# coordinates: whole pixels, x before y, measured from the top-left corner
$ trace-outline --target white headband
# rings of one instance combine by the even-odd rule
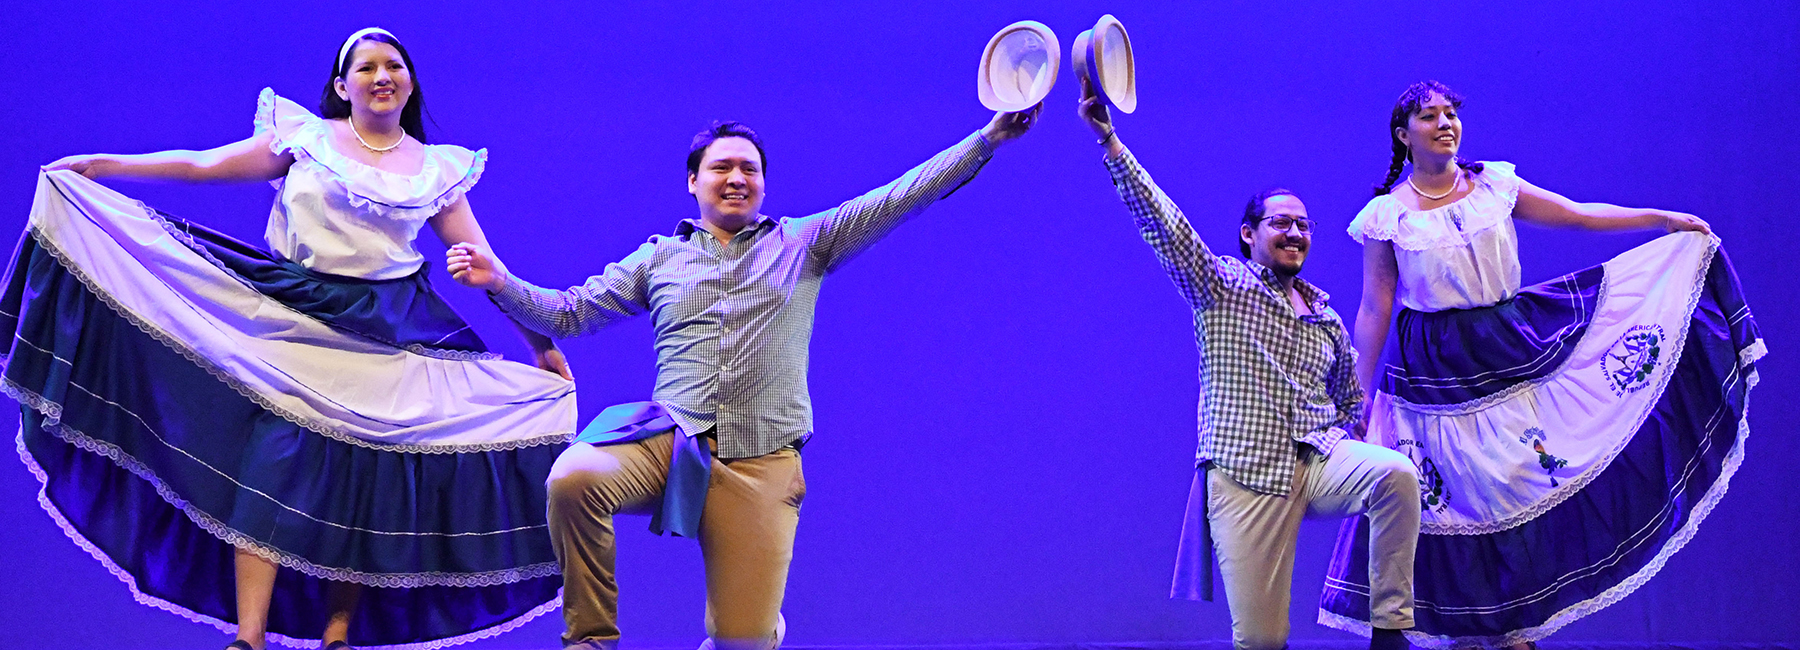
[[[385,35],[397,42],[398,38],[386,30],[375,27],[369,27],[353,33],[343,44],[337,57],[334,72],[341,72],[346,63],[345,59],[356,42],[366,36],[373,34],[380,34]]]

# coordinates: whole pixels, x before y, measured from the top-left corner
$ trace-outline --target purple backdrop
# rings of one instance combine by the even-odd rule
[[[1406,83],[1434,77],[1467,94],[1465,155],[1516,162],[1524,178],[1574,198],[1695,211],[1724,237],[1772,349],[1755,401],[1749,458],[1703,531],[1649,586],[1551,641],[1781,645],[1800,644],[1800,508],[1783,487],[1797,379],[1789,357],[1796,312],[1787,294],[1795,239],[1784,215],[1800,202],[1793,106],[1800,104],[1800,5],[1777,0],[1722,3],[1475,4],[1023,3],[864,6],[860,3],[661,4],[441,10],[433,3],[267,3],[260,7],[33,2],[1,11],[0,232],[23,228],[38,165],[67,154],[211,147],[248,136],[261,87],[315,106],[330,56],[347,33],[370,24],[392,29],[409,45],[429,101],[433,140],[491,149],[491,167],[470,200],[494,244],[515,271],[542,284],[574,283],[695,211],[681,168],[689,136],[713,118],[742,119],[766,137],[770,156],[768,213],[796,216],[823,209],[894,177],[987,121],[973,91],[976,56],[994,30],[1025,17],[1050,24],[1067,43],[1105,11],[1119,16],[1135,38],[1142,109],[1117,119],[1121,134],[1218,251],[1234,250],[1235,217],[1246,195],[1275,183],[1297,190],[1324,225],[1306,272],[1349,314],[1359,294],[1359,249],[1341,233],[1387,165],[1385,115]],[[817,320],[811,376],[818,435],[805,454],[810,489],[785,606],[794,645],[1188,642],[1229,638],[1227,608],[1165,598],[1195,441],[1196,355],[1188,312],[1135,232],[1074,109],[1077,82],[1065,69],[1038,129],[1005,148],[973,183],[899,231],[829,281]],[[141,605],[38,512],[35,482],[18,462],[0,462],[0,626],[6,647],[218,647],[223,635]],[[650,537],[641,518],[625,519],[620,537],[623,624],[630,647],[690,647],[702,637],[699,555],[692,541]],[[649,325],[643,319],[565,345],[580,380],[584,418],[613,403],[646,398],[654,377]],[[188,187],[111,183],[157,207],[259,242],[272,194],[268,186]],[[1597,263],[1652,237],[1523,230],[1522,253],[1528,283]],[[1293,608],[1296,641],[1349,639],[1310,622],[1336,523],[1309,523],[1303,532]],[[524,350],[486,301],[439,275],[437,282],[488,339],[510,355]],[[476,648],[552,647],[559,628],[554,616]]]

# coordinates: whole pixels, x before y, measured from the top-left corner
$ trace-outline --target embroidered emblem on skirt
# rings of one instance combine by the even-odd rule
[[[1550,485],[1555,488],[1560,485],[1554,476],[1555,471],[1568,465],[1568,460],[1550,454],[1543,443],[1548,440],[1548,435],[1542,429],[1535,427],[1530,427],[1519,438],[1520,443],[1530,446],[1539,456],[1539,465],[1544,468],[1550,479]]]
[[[1430,512],[1442,513],[1447,509],[1450,498],[1441,474],[1436,465],[1424,452],[1423,445],[1416,440],[1403,439],[1398,441],[1396,448],[1410,458],[1419,470],[1419,484],[1422,510]]]
[[[1611,387],[1620,396],[1639,390],[1647,386],[1659,360],[1664,336],[1662,328],[1657,325],[1641,325],[1630,328],[1607,352],[1602,358],[1602,368]]]

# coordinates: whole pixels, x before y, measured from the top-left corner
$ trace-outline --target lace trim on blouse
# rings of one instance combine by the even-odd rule
[[[1473,235],[1510,219],[1522,182],[1510,162],[1484,162],[1484,171],[1471,177],[1474,188],[1468,195],[1449,204],[1428,210],[1409,210],[1390,194],[1377,197],[1369,202],[1349,226],[1349,235],[1360,244],[1369,239],[1388,241],[1402,249],[1412,251],[1467,245]]]
[[[277,95],[268,87],[259,94],[254,134],[273,131],[275,136],[270,145],[272,153],[294,153],[297,164],[322,170],[318,175],[330,188],[341,191],[351,206],[366,215],[404,221],[424,221],[457,201],[478,182],[485,168],[487,153],[486,148],[473,152],[457,145],[425,145],[424,165],[417,174],[407,175],[387,171],[344,156],[328,144],[329,128],[323,120],[292,101]],[[281,178],[271,182],[279,187]]]

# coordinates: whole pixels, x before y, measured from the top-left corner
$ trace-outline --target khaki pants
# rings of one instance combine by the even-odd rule
[[[760,457],[731,460],[714,459],[700,533],[707,588],[707,631],[722,649],[773,647],[805,484],[798,451],[783,449]],[[615,648],[620,635],[617,625],[618,590],[615,575],[614,513],[648,514],[666,485],[675,432],[633,442],[603,446],[575,443],[555,461],[548,480],[550,534],[564,577],[565,646]]]
[[[1207,509],[1231,617],[1234,646],[1240,649],[1285,648],[1289,630],[1289,610],[1297,535],[1301,518],[1339,518],[1366,514],[1371,519],[1370,558],[1372,626],[1385,629],[1413,628],[1413,567],[1421,510],[1416,471],[1409,458],[1385,447],[1346,439],[1336,444],[1332,453],[1324,458],[1307,446],[1296,463],[1290,498],[1253,492],[1215,467],[1206,472],[1208,499]]]

